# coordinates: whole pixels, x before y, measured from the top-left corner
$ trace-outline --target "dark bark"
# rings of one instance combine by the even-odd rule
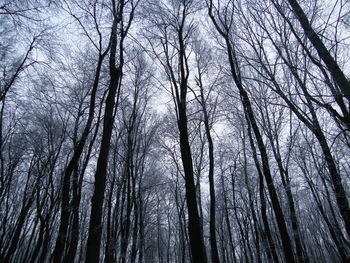
[[[17,221],[15,230],[13,235],[8,249],[6,253],[3,258],[4,263],[5,262],[9,262],[16,251],[18,244],[20,240],[20,235],[22,231],[28,213],[32,203],[31,199],[34,197],[32,196],[33,197],[29,197],[29,201],[26,202],[21,210],[19,217]]]
[[[323,153],[334,189],[337,205],[344,222],[346,231],[350,238],[350,209],[349,204],[345,190],[344,185],[343,187],[342,179],[338,171],[333,157],[326,138],[322,130],[320,125],[312,102],[311,97],[304,83],[300,78],[296,71],[284,57],[282,57],[287,64],[298,83],[300,87],[303,91],[308,102],[307,104],[312,118],[312,122],[308,121],[289,100],[283,93],[282,98],[286,101],[288,105],[291,109],[304,124],[310,129],[317,139],[319,143]],[[275,85],[279,94],[282,94],[282,92],[278,86],[275,81]]]
[[[139,229],[140,220],[139,215],[139,210],[137,201],[136,197],[136,193],[133,193],[134,212],[134,222],[132,236],[132,244],[131,251],[130,262],[132,263],[136,262],[137,252],[138,235]]]
[[[122,263],[126,263],[127,259],[127,251],[130,232],[131,224],[131,214],[133,206],[132,197],[132,192],[134,172],[133,149],[133,145],[134,143],[132,138],[134,130],[133,129],[135,122],[135,115],[130,116],[130,127],[128,127],[127,146],[127,159],[125,169],[126,184],[125,189],[123,193],[124,198],[126,194],[126,210],[125,217],[121,216],[121,235],[120,256],[120,260]]]
[[[221,168],[221,177],[220,175],[221,181],[221,187],[223,188],[224,208],[224,213],[226,226],[227,232],[228,230],[229,244],[230,252],[231,256],[231,260],[233,263],[237,262],[236,255],[236,250],[234,244],[232,233],[232,229],[230,221],[228,203],[227,196],[227,192],[225,187],[225,183],[224,178],[223,171]]]
[[[101,221],[102,217],[102,210],[104,198],[104,194],[106,182],[107,162],[109,154],[110,144],[114,118],[113,117],[113,113],[115,105],[115,99],[121,75],[120,69],[112,68],[111,71],[111,78],[108,95],[106,101],[105,113],[103,123],[103,132],[101,146],[95,175],[94,192],[91,201],[91,214],[90,218],[88,242],[87,245],[86,262],[99,262],[100,248],[102,229]]]
[[[326,224],[332,239],[336,247],[338,254],[338,255],[341,259],[343,263],[348,262],[349,262],[350,258],[347,256],[343,245],[340,239],[341,239],[328,217],[325,210],[322,205],[322,202],[318,193],[313,183],[309,177],[307,176],[308,172],[304,166],[302,165],[304,161],[304,160],[300,162],[299,166],[303,172],[306,178],[306,180],[310,188],[312,194],[314,198],[320,213],[323,219]]]
[[[169,73],[171,81],[175,91],[174,97],[177,113],[177,123],[179,134],[181,159],[183,167],[185,180],[185,192],[188,214],[188,231],[191,256],[191,260],[195,263],[206,263],[207,261],[206,251],[203,239],[202,232],[201,222],[198,210],[198,204],[195,185],[193,163],[189,138],[188,129],[187,108],[186,110],[189,71],[188,64],[188,57],[186,53],[186,49],[185,38],[189,36],[190,32],[185,32],[187,24],[186,23],[187,12],[188,5],[182,6],[181,14],[178,14],[179,24],[176,29],[177,35],[178,52],[177,56],[178,60],[178,68],[179,72],[175,73],[170,61],[168,47],[170,44],[166,41],[162,44],[167,57],[166,58],[165,70]]]
[[[326,109],[338,124],[339,120],[343,125],[344,123],[349,130],[350,128],[350,118],[349,109],[346,105],[344,101],[343,96],[337,91],[328,75],[327,71],[319,60],[316,59],[306,45],[305,42],[297,32],[294,26],[290,20],[283,11],[281,7],[277,3],[273,2],[274,5],[279,13],[283,18],[289,26],[291,31],[299,43],[302,47],[308,57],[309,57],[313,64],[317,66],[321,72],[324,78],[325,83],[329,88],[333,96],[335,101],[341,110],[342,114],[343,115],[339,114],[337,110],[329,104],[323,103],[315,98],[312,98],[312,101],[318,105]]]
[[[200,69],[198,69],[198,84],[200,88],[200,93],[201,103],[203,114],[203,120],[205,128],[206,137],[208,142],[209,162],[209,171],[208,176],[209,180],[210,200],[210,237],[211,255],[211,259],[213,263],[220,263],[219,255],[217,246],[216,233],[216,199],[215,192],[214,169],[214,144],[212,139],[208,113],[206,103],[204,96],[202,78]]]
[[[178,218],[179,226],[179,240],[180,244],[181,260],[179,260],[180,262],[185,263],[186,261],[186,235],[183,221],[183,205],[180,199],[181,197],[178,187],[178,174],[177,176],[175,188],[175,201]]]
[[[334,189],[334,192],[336,197],[337,205],[344,222],[346,231],[350,238],[350,208],[345,189],[343,185],[341,176],[338,172],[337,168],[326,138],[319,123],[316,112],[313,105],[312,97],[308,91],[305,82],[300,77],[296,69],[292,64],[290,60],[284,56],[282,51],[269,35],[269,37],[282,59],[286,64],[302,90],[307,101],[307,106],[310,112],[311,117],[311,121],[300,112],[295,104],[284,94],[276,80],[274,75],[264,65],[263,68],[270,78],[274,87],[274,91],[279,94],[293,112],[317,138],[323,153]]]
[[[108,93],[105,104],[105,111],[103,121],[103,127],[102,138],[95,175],[94,192],[91,201],[91,211],[86,256],[85,261],[86,263],[99,262],[102,228],[101,222],[102,216],[102,211],[106,181],[107,165],[110,147],[110,142],[114,120],[114,116],[115,100],[120,83],[121,76],[122,74],[121,67],[115,67],[115,59],[117,43],[116,36],[116,31],[117,21],[114,21],[111,36],[110,68],[110,82],[108,90]]]
[[[70,225],[71,223],[69,234],[70,237],[69,242],[67,245],[67,252],[63,260],[63,262],[74,262],[78,245],[79,239],[80,228],[79,221],[79,210],[81,197],[81,193],[82,187],[79,178],[79,174],[77,170],[73,175],[72,186],[73,194],[71,204],[70,219]]]
[[[25,65],[26,63],[29,59],[29,57],[33,50],[37,41],[37,37],[33,37],[33,38],[26,52],[24,57],[20,63],[17,67],[16,70],[8,82],[4,84],[1,88],[0,93],[0,102],[3,102],[5,99],[7,94],[11,87],[12,87],[19,77],[21,73],[27,67],[35,63],[33,62],[27,65]]]
[[[227,32],[223,31],[218,24],[213,14],[213,10],[212,1],[210,1],[209,12],[210,17],[220,35],[224,38],[228,55],[232,77],[238,89],[247,119],[251,126],[254,134],[261,157],[262,167],[262,171],[264,175],[275,215],[282,242],[284,252],[284,256],[287,263],[295,263],[292,246],[288,232],[284,216],[274,184],[269,165],[268,155],[258,126],[255,117],[249,97],[247,92],[243,86],[241,80],[237,66],[237,62],[235,58],[233,47]]]
[[[32,175],[31,168],[27,173],[24,191],[24,195],[22,199],[22,206],[14,227],[13,233],[10,235],[10,239],[4,248],[0,256],[0,260],[4,262],[10,262],[16,251],[19,244],[22,232],[30,209],[34,201],[35,193],[36,195],[35,187],[30,183],[30,179]]]
[[[267,211],[265,195],[264,190],[265,186],[264,185],[264,178],[262,172],[253,138],[253,136],[250,125],[248,123],[248,136],[253,155],[254,162],[258,173],[259,179],[259,190],[261,209],[261,215],[264,227],[264,232],[262,235],[262,237],[265,241],[266,252],[268,257],[271,262],[279,263],[279,261],[274,243],[271,232],[267,215]]]
[[[315,135],[319,142],[324,156],[327,164],[331,179],[334,189],[336,200],[340,213],[343,219],[345,224],[345,228],[348,235],[350,238],[350,211],[349,204],[340,174],[338,172],[337,168],[326,139],[318,124],[317,124],[317,130],[315,130]]]
[[[188,210],[189,217],[188,222],[188,227],[190,242],[193,263],[202,263],[206,262],[205,250],[204,247],[201,228],[200,227],[200,222],[196,197],[196,190],[194,182],[194,177],[192,159],[188,137],[187,118],[185,107],[185,102],[183,100],[179,107],[179,115],[178,126],[180,134],[180,141],[181,157],[183,165],[185,176],[186,198]]]
[[[112,223],[112,216],[113,194],[115,190],[114,186],[115,184],[116,179],[116,175],[115,171],[113,171],[113,175],[112,182],[110,186],[110,188],[107,201],[107,213],[106,232],[106,236],[105,253],[105,257],[104,262],[107,263],[111,263],[114,261],[114,257],[115,251],[114,252],[115,241],[112,236],[113,236],[112,229],[113,228]],[[114,151],[113,155],[116,156],[116,152]],[[117,163],[113,162],[114,166],[115,165]],[[119,195],[117,195],[118,200],[119,199]]]
[[[188,227],[192,259],[194,263],[206,263],[207,261],[206,253],[202,235],[202,231],[199,217],[197,200],[196,195],[196,190],[194,180],[193,164],[191,150],[189,142],[187,113],[186,108],[187,83],[188,79],[187,57],[185,51],[183,31],[185,24],[185,16],[183,13],[183,20],[180,28],[178,32],[180,72],[181,76],[180,85],[180,98],[178,98],[178,127],[180,135],[180,146],[181,156],[185,177],[186,198],[189,218],[188,219]]]
[[[260,230],[258,226],[258,222],[255,210],[253,198],[253,194],[251,188],[248,176],[248,169],[247,171],[248,166],[246,149],[245,140],[245,135],[243,132],[243,139],[242,137],[243,144],[244,172],[244,178],[248,193],[248,198],[249,208],[250,208],[253,221],[253,223],[252,221],[255,238],[254,238],[256,249],[256,262],[257,262],[261,263],[262,261],[261,257],[260,240]]]
[[[327,67],[332,76],[334,80],[337,84],[346,98],[350,103],[350,83],[346,76],[340,68],[336,61],[332,56],[318,35],[314,30],[311,25],[307,17],[302,9],[299,4],[297,0],[288,0],[289,4],[290,4],[306,35],[317,51],[320,57]]]
[[[274,131],[270,121],[269,116],[268,118],[269,113],[267,109],[267,105],[265,105],[266,114],[264,117],[264,113],[262,109],[260,109],[261,113],[267,124],[266,130],[267,136],[270,142],[272,149],[273,154],[277,163],[281,178],[282,183],[286,194],[290,213],[290,217],[295,245],[297,258],[298,262],[305,263],[309,262],[308,256],[305,251],[302,244],[302,240],[300,234],[300,229],[298,219],[296,213],[294,198],[292,192],[290,182],[288,167],[284,167],[280,151],[279,144],[278,140],[279,140],[277,132]]]
[[[233,173],[231,173],[232,194],[232,200],[234,209],[234,215],[238,226],[239,234],[240,232],[241,247],[242,249],[241,254],[243,254],[241,257],[241,261],[247,262],[251,262],[252,260],[249,256],[248,252],[247,244],[248,240],[245,237],[245,232],[243,226],[244,222],[243,215],[239,216],[239,209],[237,208],[241,208],[237,203],[236,193],[235,184],[235,178]],[[243,255],[244,256],[244,260],[242,260]]]
[[[70,228],[70,235],[69,233],[70,238],[69,247],[67,251],[67,255],[64,257],[63,262],[74,262],[78,246],[80,230],[80,221],[79,212],[80,204],[82,193],[82,189],[83,177],[87,168],[93,148],[93,146],[97,136],[100,124],[99,125],[99,121],[96,126],[95,131],[89,145],[85,159],[81,169],[80,174],[77,171],[73,173],[72,184],[73,195],[71,203],[71,222],[72,226]],[[98,118],[99,120],[101,114],[102,102],[101,103]]]
[[[143,201],[141,191],[139,186],[138,194],[139,210],[139,231],[138,250],[138,261],[139,263],[143,263],[144,252],[145,240],[144,242],[145,237],[144,226],[143,209],[144,209],[143,205]]]
[[[73,155],[64,173],[62,182],[61,201],[61,213],[59,230],[58,235],[56,240],[56,244],[52,255],[52,259],[53,263],[60,263],[63,256],[65,252],[65,245],[67,245],[67,240],[69,220],[71,209],[69,204],[71,195],[71,177],[78,164],[84,148],[87,139],[90,132],[95,110],[95,106],[96,94],[99,83],[100,74],[103,61],[108,51],[108,48],[104,53],[100,54],[98,59],[93,87],[92,87],[90,100],[89,107],[89,112],[87,121],[80,139],[75,147]]]
[[[38,236],[38,241],[37,239],[36,244],[35,246],[31,257],[29,262],[31,263],[35,263],[36,259],[37,260],[42,244],[44,238],[45,226],[43,222],[41,222],[40,225]]]
[[[122,75],[122,71],[124,64],[124,41],[127,35],[134,17],[134,13],[139,1],[119,1],[117,6],[115,0],[112,0],[112,8],[113,22],[110,41],[110,57],[109,61],[110,81],[105,106],[105,110],[103,120],[103,127],[101,143],[95,175],[94,192],[91,201],[91,211],[86,255],[85,260],[86,263],[98,262],[100,257],[100,252],[102,228],[102,220],[104,197],[106,182],[107,165],[110,147],[114,118],[115,107],[118,105],[119,95]],[[124,10],[126,4],[129,4],[131,9],[128,13],[128,17],[127,19]],[[118,66],[116,61],[117,51],[117,46],[119,46],[118,55]],[[119,42],[117,38],[119,35]]]

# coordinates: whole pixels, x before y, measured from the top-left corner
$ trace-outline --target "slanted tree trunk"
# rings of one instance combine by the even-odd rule
[[[282,52],[278,46],[274,43],[276,49],[296,80],[299,86],[302,90],[308,103],[307,104],[311,117],[311,121],[304,116],[287,96],[283,92],[272,74],[267,69],[263,67],[272,79],[274,87],[276,88],[276,93],[280,95],[290,108],[293,112],[308,128],[314,135],[318,141],[325,159],[332,183],[334,188],[334,192],[336,199],[337,205],[339,209],[341,215],[344,222],[345,228],[348,235],[350,238],[350,208],[345,189],[343,185],[342,179],[339,173],[326,138],[321,128],[311,97],[312,97],[308,91],[305,83],[300,77],[298,73],[290,62],[284,57]]]
[[[290,214],[290,219],[292,227],[294,240],[295,244],[297,258],[299,263],[305,263],[309,262],[308,256],[302,244],[302,240],[300,235],[300,231],[299,222],[296,213],[294,198],[292,192],[288,166],[283,164],[282,157],[280,152],[279,139],[278,134],[272,126],[269,116],[268,105],[265,104],[260,107],[260,111],[264,120],[266,120],[266,125],[265,129],[272,149],[273,155],[275,157],[281,178],[282,184],[284,188],[287,198]]]
[[[71,189],[77,184],[71,185],[71,177],[74,171],[77,167],[85,145],[87,139],[89,134],[93,119],[95,110],[95,103],[97,90],[99,83],[100,74],[103,61],[108,51],[108,48],[104,53],[100,54],[98,59],[93,86],[90,99],[89,106],[89,112],[87,121],[80,139],[77,143],[72,156],[64,173],[62,182],[61,199],[61,213],[59,229],[55,247],[52,255],[52,259],[53,263],[60,263],[63,256],[65,252],[65,246],[67,245],[68,229],[70,212],[71,212],[70,204],[71,190],[76,191],[75,189]]]
[[[300,6],[297,0],[288,0],[288,1],[301,25],[305,33],[305,34],[312,44],[317,51],[320,57],[327,67],[332,76],[334,80],[337,84],[346,98],[350,103],[350,83],[345,75],[322,41],[318,35],[312,27],[308,19],[303,10]]]
[[[264,228],[264,232],[262,234],[262,238],[264,239],[265,243],[266,252],[267,256],[271,262],[279,263],[279,261],[276,250],[274,242],[272,236],[269,224],[267,215],[267,211],[264,186],[264,178],[262,173],[260,164],[258,158],[257,152],[253,139],[253,135],[250,126],[248,122],[248,136],[253,155],[254,162],[258,173],[259,179],[259,190],[261,209],[261,215],[263,223]]]
[[[247,92],[243,86],[239,72],[236,58],[235,57],[235,51],[230,39],[229,32],[225,32],[218,23],[213,13],[213,9],[212,0],[209,3],[209,15],[215,27],[219,33],[224,39],[226,46],[232,77],[239,91],[240,96],[245,112],[246,117],[252,128],[261,157],[262,167],[262,171],[264,175],[268,189],[272,205],[275,215],[282,243],[285,259],[287,263],[295,263],[292,245],[288,232],[284,216],[270,170],[268,154],[255,118],[254,112]]]

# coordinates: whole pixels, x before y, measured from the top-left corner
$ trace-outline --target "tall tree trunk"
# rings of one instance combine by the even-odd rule
[[[127,145],[127,160],[125,169],[126,171],[126,210],[125,218],[121,217],[122,221],[121,222],[122,226],[121,227],[121,238],[120,257],[122,263],[126,263],[127,259],[127,251],[131,225],[131,214],[133,206],[132,197],[132,192],[134,172],[133,151],[133,143],[132,136],[135,118],[132,115],[131,119],[133,120],[130,127],[128,128]]]
[[[274,184],[272,176],[270,170],[268,156],[260,131],[257,125],[250,101],[247,93],[244,89],[241,83],[235,70],[235,65],[231,45],[228,39],[226,39],[226,44],[228,48],[229,59],[231,67],[233,77],[238,88],[241,96],[242,103],[245,109],[245,113],[249,122],[251,126],[256,139],[261,156],[262,164],[262,170],[265,177],[266,182],[275,215],[282,242],[284,253],[285,259],[287,263],[295,263],[292,246],[288,232],[284,216]]]
[[[108,90],[108,93],[105,104],[105,109],[103,121],[103,126],[102,137],[95,175],[94,190],[91,202],[91,209],[89,229],[85,262],[88,263],[99,262],[102,228],[102,220],[104,197],[106,182],[107,165],[110,147],[110,143],[114,120],[114,112],[116,103],[115,100],[120,84],[122,73],[122,67],[123,61],[120,61],[120,66],[116,67],[116,63],[115,60],[117,44],[116,33],[118,21],[115,16],[111,36],[110,67],[110,82]],[[121,49],[119,52],[123,52]]]
[[[112,182],[110,188],[107,201],[107,214],[106,231],[106,235],[105,254],[104,262],[107,263],[112,263],[114,258],[114,253],[115,253],[114,249],[115,245],[115,241],[112,237],[113,233],[112,232],[112,221],[113,223],[112,216],[112,211],[113,197],[115,180],[115,174],[113,174]]]
[[[215,192],[214,169],[214,144],[212,139],[208,113],[204,96],[202,78],[200,69],[198,67],[198,82],[200,89],[201,104],[203,112],[203,118],[205,129],[206,137],[208,142],[209,162],[209,175],[208,173],[209,180],[210,202],[210,237],[211,255],[211,259],[213,263],[220,263],[219,255],[217,246],[216,231],[216,199]]]
[[[5,250],[1,256],[0,254],[0,259],[4,261],[5,262],[10,262],[11,259],[15,253],[18,246],[23,228],[28,215],[30,209],[32,205],[34,196],[36,192],[33,188],[29,196],[24,195],[22,202],[22,207],[20,211],[20,213],[15,224],[15,228],[9,242],[7,251]],[[27,174],[27,177],[25,185],[24,193],[26,194],[28,189],[30,186],[30,181],[31,174],[30,170]]]
[[[189,217],[188,220],[188,227],[190,242],[193,263],[205,263],[206,259],[204,246],[200,224],[200,220],[198,211],[198,207],[196,197],[196,190],[194,182],[194,178],[192,158],[190,148],[188,137],[187,118],[185,107],[185,103],[183,100],[182,103],[179,107],[179,115],[178,126],[180,134],[180,141],[181,157],[183,165],[185,176],[186,199],[187,203]]]
[[[269,36],[279,54],[288,67],[304,94],[307,101],[307,106],[311,116],[311,121],[306,117],[303,114],[288,97],[284,93],[278,83],[273,74],[263,65],[263,68],[271,79],[276,93],[279,94],[299,120],[303,122],[308,129],[313,133],[318,141],[323,153],[334,189],[337,205],[345,225],[345,230],[350,238],[350,208],[345,189],[343,185],[341,176],[338,172],[337,168],[326,138],[320,126],[316,112],[313,105],[312,98],[306,86],[306,84],[301,78],[295,68],[285,56],[279,46],[274,43],[270,36]]]
[[[338,65],[336,61],[332,56],[322,41],[312,27],[307,17],[302,9],[299,4],[297,0],[287,0],[291,6],[305,33],[308,38],[313,45],[316,50],[317,50],[318,54],[327,67],[331,74],[334,80],[337,84],[341,90],[344,95],[350,103],[350,83],[345,75]]]
[[[70,228],[70,235],[69,233],[70,239],[69,246],[67,250],[67,255],[64,257],[63,262],[74,262],[78,246],[80,230],[80,219],[79,212],[81,197],[83,178],[89,162],[94,143],[96,139],[98,133],[99,127],[99,123],[97,123],[93,137],[89,144],[89,145],[85,159],[81,169],[80,174],[77,172],[73,173],[72,183],[72,187],[73,195],[71,203],[71,222],[72,226]],[[100,109],[98,120],[99,118],[100,120],[101,108]],[[102,101],[100,106],[102,107]]]
[[[138,236],[140,220],[139,213],[139,209],[136,196],[136,192],[133,191],[133,195],[134,211],[134,222],[132,236],[132,242],[131,253],[130,262],[132,263],[136,262],[137,252],[137,246],[139,237]]]
[[[108,51],[108,49],[102,54],[100,54],[98,59],[97,64],[93,86],[91,91],[91,95],[89,105],[89,112],[87,121],[80,139],[77,143],[72,156],[66,169],[64,173],[62,182],[61,199],[61,213],[59,229],[54,250],[52,254],[52,263],[60,263],[65,253],[65,246],[67,246],[68,234],[69,217],[71,213],[70,203],[71,191],[71,177],[74,171],[77,167],[87,139],[89,134],[93,119],[95,110],[95,104],[97,89],[98,87],[101,69],[104,58]]]
[[[238,89],[245,112],[246,117],[252,128],[258,147],[261,156],[262,166],[262,171],[264,175],[275,215],[283,247],[285,259],[287,263],[295,263],[292,245],[288,232],[284,216],[274,184],[272,176],[270,171],[268,154],[258,126],[255,117],[248,94],[242,84],[235,55],[235,51],[230,40],[229,34],[221,29],[216,20],[213,14],[213,8],[212,1],[209,2],[209,15],[215,27],[221,36],[224,38],[226,46],[232,77]]]
[[[119,101],[119,95],[122,75],[122,71],[124,64],[124,41],[127,35],[134,17],[134,13],[139,1],[127,1],[121,0],[116,3],[116,0],[112,0],[111,10],[112,8],[113,21],[110,39],[110,50],[109,69],[110,81],[105,106],[103,121],[103,128],[100,149],[97,161],[97,165],[95,175],[94,190],[91,202],[91,209],[89,230],[85,260],[86,263],[94,263],[99,262],[102,230],[102,221],[104,197],[106,184],[106,177],[111,138],[114,121],[114,113]],[[124,9],[126,4],[130,5],[130,10],[128,10],[128,16],[127,18]],[[117,58],[117,45],[118,47],[118,61]],[[116,39],[118,35],[120,39]]]
[[[258,174],[259,178],[259,190],[261,209],[261,215],[264,227],[264,233],[263,238],[265,239],[266,252],[268,257],[271,262],[279,263],[279,261],[276,250],[274,242],[272,236],[268,220],[266,202],[264,190],[264,179],[259,161],[255,145],[253,139],[253,135],[250,126],[248,122],[248,136],[250,143],[253,155],[253,157]]]
[[[232,229],[230,221],[229,210],[228,206],[227,195],[225,187],[224,174],[222,167],[221,168],[221,177],[220,175],[221,181],[221,187],[223,188],[224,208],[224,212],[225,218],[226,228],[228,232],[229,241],[229,245],[231,257],[231,261],[234,263],[237,262],[236,255],[236,250],[234,244],[232,233]]]
[[[141,191],[141,183],[138,190],[139,214],[139,230],[138,249],[138,263],[143,263],[144,252],[145,240],[144,242],[145,237],[144,226],[143,209],[144,209],[143,205],[143,201]]]
[[[232,53],[232,48],[230,42],[228,38],[226,38],[226,44],[228,49],[229,59],[231,67],[233,77],[238,88],[241,96],[242,103],[245,109],[245,113],[249,122],[251,126],[256,139],[261,156],[262,167],[262,171],[265,177],[266,182],[272,204],[281,238],[283,247],[285,259],[287,263],[295,263],[292,246],[288,232],[284,216],[275,187],[273,181],[269,166],[268,155],[259,129],[257,125],[250,101],[247,93],[244,89],[235,70],[235,64],[234,59]]]
[[[348,262],[349,262],[350,258],[348,257],[346,253],[346,249],[344,249],[344,245],[342,243],[341,238],[337,233],[334,227],[326,214],[326,212],[322,205],[322,201],[320,199],[319,194],[318,194],[312,181],[307,176],[308,171],[303,167],[300,164],[299,166],[303,172],[306,178],[306,182],[307,182],[310,188],[312,194],[315,200],[316,204],[323,219],[327,226],[332,239],[336,247],[336,249],[343,263]]]
[[[266,119],[267,126],[266,129],[268,139],[269,139],[273,154],[277,163],[277,164],[281,178],[282,184],[284,188],[287,198],[290,213],[290,217],[295,245],[297,258],[298,262],[303,263],[308,263],[309,261],[308,256],[302,244],[302,240],[300,234],[300,229],[298,219],[296,213],[295,204],[291,188],[290,181],[288,166],[284,167],[280,151],[279,144],[279,140],[277,132],[274,131],[268,116],[269,114],[268,109],[266,104],[265,106],[266,116],[261,108],[260,109],[263,118]]]
[[[194,178],[193,164],[188,132],[188,123],[186,105],[186,98],[188,86],[188,66],[187,61],[188,57],[186,56],[184,38],[185,14],[183,14],[182,22],[178,30],[179,52],[178,59],[179,57],[180,80],[179,91],[177,91],[178,126],[180,137],[180,148],[181,156],[185,177],[185,188],[188,213],[188,229],[192,258],[193,263],[206,263],[207,261],[206,251],[203,239],[202,232],[198,210],[198,206]],[[174,84],[178,87],[177,83]]]

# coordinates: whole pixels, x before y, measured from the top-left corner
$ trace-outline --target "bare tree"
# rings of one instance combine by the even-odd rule
[[[158,60],[167,75],[167,78],[171,87],[171,92],[175,106],[180,143],[181,160],[183,165],[185,179],[186,195],[186,199],[189,219],[188,226],[190,243],[192,258],[192,262],[207,262],[205,248],[203,240],[198,208],[194,178],[193,163],[191,150],[189,141],[187,107],[187,99],[189,80],[189,40],[195,25],[189,21],[190,17],[197,8],[194,1],[172,1],[165,4],[161,3],[157,5],[155,3],[151,10],[157,14],[151,21],[156,30],[160,30],[160,34],[153,35],[159,42],[155,44],[150,42],[151,47],[155,56]],[[172,38],[176,35],[175,42]]]
[[[349,90],[350,83],[348,79],[340,68],[338,64],[324,44],[319,36],[312,27],[309,20],[303,10],[299,4],[297,0],[288,0],[289,3],[301,25],[304,30],[305,34],[312,44],[317,51],[319,56],[325,64],[330,72],[334,80],[337,84],[348,101],[350,101],[350,88]]]
[[[94,191],[91,201],[91,211],[89,229],[89,234],[87,244],[87,249],[85,258],[85,262],[98,262],[100,257],[101,236],[102,222],[102,210],[104,199],[106,180],[107,162],[109,153],[114,117],[115,106],[118,105],[118,100],[124,63],[124,42],[129,30],[134,17],[134,13],[139,1],[117,1],[112,0],[111,5],[111,15],[113,19],[110,42],[110,55],[109,60],[110,80],[105,105],[105,109],[103,121],[103,126],[100,150],[95,174]]]
[[[233,15],[234,5],[227,6],[222,17],[222,10],[218,9],[214,6],[213,1],[208,2],[209,15],[216,29],[225,41],[232,76],[239,91],[239,94],[243,105],[247,120],[249,121],[251,126],[261,155],[262,169],[268,188],[272,204],[275,214],[284,250],[284,254],[286,262],[295,262],[294,258],[293,251],[284,216],[276,190],[271,173],[268,156],[265,145],[262,138],[260,130],[257,124],[248,94],[243,85],[240,71],[234,46],[234,42],[232,42],[231,30],[233,21]]]

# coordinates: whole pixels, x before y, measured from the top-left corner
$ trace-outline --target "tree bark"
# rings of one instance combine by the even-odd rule
[[[110,68],[110,82],[108,90],[108,93],[105,104],[105,109],[103,123],[102,139],[97,164],[95,175],[94,190],[91,202],[91,211],[89,229],[85,262],[88,263],[92,263],[99,262],[102,230],[102,220],[104,197],[106,182],[107,165],[110,147],[110,143],[114,120],[114,112],[116,103],[115,100],[120,83],[122,74],[122,61],[120,61],[120,66],[116,68],[115,59],[117,44],[116,33],[118,21],[114,18],[113,26],[111,34]],[[123,53],[123,50],[119,51]]]
[[[200,87],[201,104],[203,112],[203,118],[205,129],[206,137],[208,142],[209,162],[209,172],[208,176],[209,180],[210,202],[210,237],[211,255],[211,259],[213,263],[220,263],[219,255],[217,246],[216,231],[216,203],[214,171],[214,145],[211,134],[211,130],[209,122],[209,117],[204,96],[202,78],[200,70],[198,68],[198,83]]]
[[[334,80],[337,84],[346,98],[350,103],[350,83],[346,76],[340,68],[336,61],[332,56],[318,35],[314,30],[311,25],[308,19],[303,10],[300,6],[297,0],[288,0],[289,3],[293,10],[305,33],[308,38],[313,45],[316,50],[317,50],[318,54],[327,67],[331,74]]]
[[[196,197],[196,190],[194,182],[194,178],[192,158],[190,148],[188,137],[187,118],[185,107],[186,107],[184,101],[179,107],[179,115],[178,126],[180,134],[180,143],[181,157],[185,175],[185,179],[186,197],[189,218],[188,219],[188,227],[190,242],[193,263],[202,263],[206,262],[205,251],[202,236],[202,232],[200,226],[200,222]]]
[[[245,112],[246,117],[251,126],[256,139],[258,148],[261,155],[262,167],[262,171],[264,175],[275,215],[282,242],[284,252],[284,256],[287,263],[295,263],[294,255],[284,216],[274,184],[269,165],[268,155],[258,126],[255,117],[248,94],[244,88],[237,68],[237,62],[234,53],[235,52],[230,40],[228,33],[222,30],[214,16],[212,1],[209,1],[209,15],[215,27],[220,35],[224,38],[228,55],[228,58],[233,79],[238,89]]]
[[[98,59],[94,81],[90,99],[89,108],[88,120],[87,121],[80,139],[77,144],[72,157],[64,173],[62,182],[61,203],[61,213],[59,230],[58,235],[56,240],[56,244],[52,255],[53,259],[53,263],[60,263],[65,251],[65,247],[67,242],[67,238],[69,221],[69,217],[71,208],[69,203],[71,194],[71,178],[72,174],[78,165],[79,160],[83,151],[85,144],[89,134],[93,119],[95,110],[95,106],[96,94],[99,82],[100,74],[102,65],[104,58],[107,53],[108,49],[102,54],[100,54]]]

